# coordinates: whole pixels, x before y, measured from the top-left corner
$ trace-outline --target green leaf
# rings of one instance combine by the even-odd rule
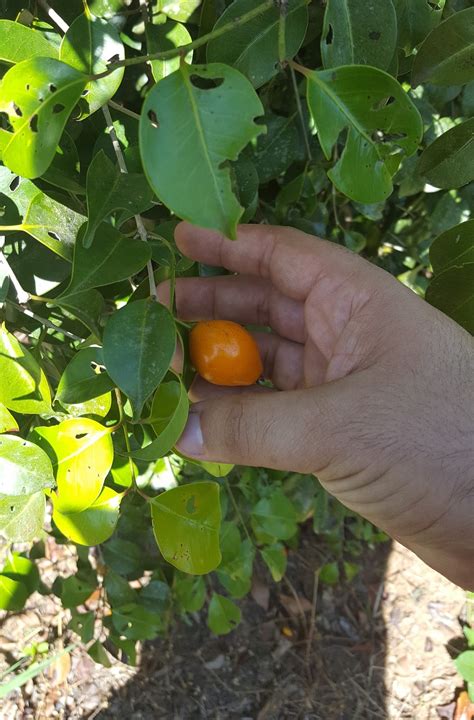
[[[174,592],[178,603],[184,612],[197,612],[203,608],[206,596],[206,586],[203,577],[190,577],[189,576],[179,578],[175,581]]]
[[[219,635],[229,634],[241,621],[241,613],[240,608],[227,598],[217,593],[213,593],[208,610],[208,617],[207,622],[210,629],[214,634]]]
[[[365,66],[345,66],[321,72],[302,70],[307,77],[307,101],[317,129],[322,149],[328,161],[341,132],[347,128],[347,139],[341,157],[328,173],[329,178],[339,190],[355,201],[363,203],[375,203],[388,197],[392,191],[392,176],[395,172],[403,155],[411,155],[416,151],[423,133],[422,120],[415,106],[396,80],[381,70]]]
[[[95,612],[90,612],[80,613],[74,610],[71,613],[71,619],[68,625],[68,628],[77,634],[81,639],[83,643],[88,643],[93,639],[95,622]]]
[[[263,130],[253,120],[264,113],[261,102],[249,82],[237,71],[225,65],[194,66],[181,63],[179,70],[160,81],[147,95],[140,120],[140,150],[144,169],[152,188],[165,205],[181,218],[202,226],[218,230],[230,238],[235,238],[237,224],[243,211],[232,191],[231,176],[227,161],[236,159],[241,150]]]
[[[428,35],[415,56],[412,78],[412,83],[415,87],[419,84],[428,81],[435,84],[444,85],[453,85],[467,83],[473,79],[474,57],[474,6],[453,14],[441,23]]]
[[[260,183],[265,183],[282,175],[293,162],[304,159],[304,150],[301,143],[300,130],[297,126],[297,112],[287,117],[268,112],[265,116],[265,121],[267,128],[267,133],[258,137],[255,153],[255,162]]]
[[[106,668],[110,668],[112,664],[108,655],[104,647],[100,641],[96,640],[89,648],[87,651],[88,655],[97,663],[101,665]]]
[[[283,493],[279,490],[275,490],[268,498],[262,498],[253,508],[252,515],[261,527],[264,532],[277,539],[286,540],[292,537],[295,533],[297,529],[297,512],[293,505]]]
[[[169,584],[160,580],[152,580],[139,592],[139,603],[147,610],[151,612],[163,612],[169,608],[171,596]]]
[[[29,594],[26,586],[22,583],[4,576],[0,574],[0,609],[14,612],[22,610],[25,604]]]
[[[213,482],[198,482],[168,490],[152,500],[151,507],[153,529],[158,546],[164,558],[171,564],[184,572],[199,575],[209,573],[217,567],[221,560],[219,545],[219,532],[221,517],[219,499],[219,486]]]
[[[0,496],[0,533],[8,540],[12,542],[30,542],[41,534],[43,527],[46,506],[44,493],[41,491],[25,496]]]
[[[102,549],[105,564],[117,573],[124,575],[134,575],[138,572],[142,572],[143,568],[143,553],[140,547],[134,543],[130,541],[115,537],[106,543]]]
[[[41,176],[51,164],[66,121],[80,97],[86,83],[85,76],[66,64],[52,58],[40,57],[24,61],[12,67],[5,75],[0,86],[0,111],[6,112],[13,131],[2,151],[3,162],[14,172],[24,177],[33,178]]]
[[[153,461],[163,456],[170,451],[183,432],[187,419],[189,407],[189,402],[186,389],[182,383],[177,381],[170,381],[160,385],[156,391],[153,399],[150,418],[146,422],[150,423],[158,438],[142,449],[130,451],[130,456],[138,460]]]
[[[472,628],[467,625],[463,627],[463,632],[468,644],[468,647],[474,649],[474,628]]]
[[[255,550],[251,541],[247,539],[242,542],[238,548],[238,553],[233,559],[219,565],[217,573],[220,582],[227,591],[234,597],[241,598],[249,592],[251,587],[253,567],[253,563],[255,555]]]
[[[169,50],[185,45],[192,42],[192,38],[187,29],[186,26],[172,20],[168,20],[164,23],[154,25],[149,23],[146,26],[146,32],[148,52],[152,54]],[[180,57],[176,57],[163,60],[151,60],[150,63],[153,76],[156,82],[166,77],[175,71],[179,69]],[[191,63],[193,56],[192,49],[185,57],[186,63]]]
[[[242,541],[241,538],[240,532],[235,522],[226,521],[221,524],[220,535],[220,548],[222,557],[222,561],[221,565],[225,565],[235,559],[239,554]]]
[[[458,266],[468,263],[474,262],[474,219],[457,225],[451,228],[440,235],[433,241],[429,252],[431,264],[436,275],[451,267]]]
[[[344,572],[347,580],[350,582],[356,577],[360,570],[360,564],[345,561],[343,562]]]
[[[47,453],[51,460],[56,474],[57,492],[53,497],[55,510],[64,513],[78,513],[92,505],[101,492],[105,478],[111,468],[113,457],[113,446],[111,436],[111,430],[90,419],[78,418],[66,420],[57,425],[48,427],[36,427],[31,434],[34,439]]]
[[[99,339],[101,333],[99,323],[99,319],[104,307],[104,301],[100,293],[94,289],[85,291],[64,295],[51,301],[51,303],[63,309],[79,320]]]
[[[328,0],[324,20],[321,42],[321,51],[324,67],[329,68],[341,65],[368,65],[387,70],[391,63],[395,52],[397,39],[397,19],[392,0],[378,0],[374,3],[368,3],[364,0]]]
[[[458,266],[452,266],[445,270],[431,281],[426,292],[426,300],[464,327],[469,333],[474,334],[474,261]]]
[[[80,164],[79,154],[74,141],[70,135],[65,131],[63,133],[52,162],[47,171],[43,174],[42,179],[51,185],[64,190],[81,195],[85,195],[85,190],[79,170]]]
[[[474,179],[474,117],[456,126],[444,133],[423,151],[418,163],[417,172],[426,178],[428,182],[436,187],[448,189],[461,187]]]
[[[421,43],[429,32],[435,28],[440,22],[445,4],[445,0],[435,0],[435,2],[426,2],[426,0],[393,0],[397,16],[398,23],[398,46],[404,50],[405,55],[409,55],[417,45]]]
[[[75,19],[63,39],[60,49],[59,58],[64,62],[88,76],[100,74],[107,69],[107,64],[112,60],[122,60],[125,56],[124,47],[117,32],[113,26],[101,18],[96,17],[87,11]],[[120,85],[124,74],[124,68],[120,68],[98,80],[94,80],[86,84],[83,100],[85,107],[80,119],[87,117],[101,107],[114,96]]]
[[[82,604],[87,600],[96,588],[96,585],[76,575],[73,575],[65,578],[58,576],[53,585],[53,591],[57,596],[61,598],[61,602],[64,608],[70,609]]]
[[[231,65],[248,77],[254,86],[258,88],[276,75],[279,69],[279,35],[280,11],[276,5],[252,20],[215,39],[210,40],[207,47],[207,62],[221,62]],[[286,54],[285,59],[292,58],[296,55],[305,37],[308,21],[307,0],[289,0],[286,4],[285,41]],[[213,30],[216,30],[255,8],[255,0],[234,0],[218,19]]]
[[[160,614],[152,612],[137,604],[131,604],[114,609],[110,620],[120,637],[130,640],[151,640],[155,638],[163,628],[163,620]]]
[[[57,51],[46,39],[41,32],[28,27],[20,23],[5,19],[0,21],[0,60],[8,63],[15,64],[39,56],[57,58]]]
[[[265,547],[260,551],[262,557],[270,571],[272,577],[275,582],[279,582],[285,574],[287,565],[287,557],[284,546],[280,543],[275,543]]]
[[[336,585],[339,581],[339,568],[337,562],[332,562],[326,564],[322,566],[319,574],[319,578],[322,582],[331,585]]]
[[[127,580],[112,570],[111,568],[107,567],[104,583],[108,598],[110,603],[115,606],[119,606],[124,604],[135,603],[137,600],[137,592],[132,588]]]
[[[82,240],[85,249],[90,247],[101,222],[114,211],[120,209],[125,209],[132,215],[138,214],[149,207],[152,199],[153,193],[146,179],[142,174],[134,173],[123,174],[101,149],[95,156],[88,168],[86,186],[87,194],[88,220]],[[96,244],[102,243],[106,225],[101,225],[100,238]],[[131,271],[129,275],[135,274]]]
[[[30,235],[61,257],[67,260],[71,260],[73,246],[80,228],[84,222],[85,217],[51,198],[42,192],[38,192],[33,198],[25,214],[21,228]]]
[[[34,562],[17,552],[12,552],[8,558],[7,562],[1,572],[2,576],[7,577],[11,579],[24,584],[29,594],[35,592],[38,588],[40,584],[40,578],[38,568]]]
[[[51,406],[51,396],[49,386],[45,375],[35,359],[20,343],[13,334],[9,333],[4,325],[0,325],[0,402],[10,410],[24,414],[37,414],[50,412]]]
[[[118,310],[110,319],[104,331],[103,344],[103,355],[107,371],[112,379],[131,401],[135,418],[140,416],[144,403],[163,378],[170,365],[175,350],[176,338],[176,331],[173,317],[163,305],[150,299],[133,302]]]
[[[166,15],[171,19],[182,22],[186,22],[201,3],[201,0],[156,0],[154,7],[154,12],[156,13],[160,12]]]
[[[457,670],[466,682],[474,682],[474,650],[468,650],[461,653],[454,661]]]
[[[68,364],[61,377],[57,390],[56,399],[63,403],[81,403],[101,395],[113,389],[113,382],[104,370],[104,362],[101,348],[93,346],[79,351]]]
[[[0,403],[0,433],[2,433],[18,431],[19,427],[17,422],[15,419],[4,405]]]
[[[114,531],[118,522],[120,505],[124,493],[117,493],[106,486],[91,506],[81,512],[64,514],[54,509],[53,520],[58,528],[68,539],[77,544],[89,546],[101,544],[110,538]]]
[[[47,455],[36,445],[17,436],[3,435],[0,438],[0,495],[17,496],[30,495],[41,490],[52,488],[54,484],[51,464]]]

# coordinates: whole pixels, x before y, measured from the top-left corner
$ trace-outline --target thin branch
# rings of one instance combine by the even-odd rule
[[[62,334],[68,337],[73,340],[83,342],[84,339],[56,325],[43,317],[39,316],[28,308],[7,299],[7,302],[25,315],[35,320],[44,326]]]
[[[274,0],[265,0],[264,2],[246,13],[218,28],[198,38],[192,42],[172,49],[155,53],[129,58],[119,61],[110,64],[105,71],[99,74],[92,76],[92,79],[99,79],[109,74],[118,68],[145,63],[151,60],[164,60],[180,56],[185,56],[192,50],[194,50],[219,37],[256,18],[274,6]]]
[[[279,6],[280,14],[278,28],[278,46],[279,62],[283,65],[286,61],[286,28],[287,6],[287,0],[279,0]]]
[[[140,120],[140,115],[134,112],[116,102],[112,100],[109,100],[108,104],[110,108],[122,113],[136,120]]]
[[[309,142],[308,134],[302,106],[301,99],[299,93],[299,89],[297,84],[296,77],[294,69],[292,65],[289,66],[290,71],[297,109],[300,120],[303,135],[306,151],[308,158],[309,162],[312,162],[313,160],[311,149]]]
[[[68,31],[69,27],[68,25],[55,10],[51,8],[46,0],[38,0],[39,4],[43,9],[47,15],[52,21],[61,31],[65,33]]]
[[[10,266],[7,260],[2,251],[0,251],[0,264],[4,266],[6,270],[8,276],[16,292],[17,298],[19,303],[22,304],[26,303],[30,298],[29,293],[23,289],[14,272]]]

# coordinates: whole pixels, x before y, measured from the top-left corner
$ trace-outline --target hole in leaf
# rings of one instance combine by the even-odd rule
[[[86,432],[82,432],[84,433],[79,433],[75,435],[75,439],[78,440],[82,439],[87,436],[88,433]]]
[[[20,183],[20,178],[19,176],[15,176],[11,182],[9,186],[10,190],[13,192],[17,189]]]
[[[224,82],[224,78],[211,78],[203,77],[199,75],[194,74],[190,76],[190,80],[193,86],[199,89],[204,90],[210,90],[219,87]]]
[[[331,24],[329,24],[328,31],[325,40],[326,45],[328,45],[332,44],[333,40],[333,28]]]
[[[147,112],[147,116],[149,119],[152,126],[156,128],[159,128],[159,122],[156,113],[151,109]]]
[[[394,96],[389,96],[387,99],[387,97],[376,101],[371,107],[371,110],[376,111],[381,109],[396,102],[396,100]]]
[[[430,1],[431,0],[427,0],[427,3],[430,8],[435,11],[440,11],[441,9],[439,5],[439,3]]]
[[[53,83],[50,83],[49,85],[49,89],[51,93],[52,93],[56,92],[57,88]]]
[[[82,91],[81,96],[84,97],[89,94],[89,90],[87,89],[86,89]]]
[[[375,41],[380,39],[381,35],[382,34],[378,31],[377,31],[374,30],[369,33],[369,39],[373,40]]]
[[[48,231],[48,236],[55,240],[60,241],[60,237],[53,231]]]
[[[39,115],[35,114],[30,118],[29,125],[30,128],[33,133],[37,133],[38,131],[38,116]]]
[[[378,142],[392,142],[406,138],[407,134],[404,132],[395,132],[389,133],[379,129],[373,133],[373,139]]]
[[[8,114],[4,112],[0,112],[0,127],[10,132],[13,132],[13,128],[9,120],[9,118]]]
[[[13,103],[13,107],[14,111],[17,116],[22,117],[23,115],[23,114],[19,106],[14,102]]]
[[[12,504],[10,507],[10,511],[13,512],[14,512],[14,507]]]
[[[54,113],[52,114],[57,114],[61,112],[65,109],[65,107],[64,105],[60,103],[56,103],[53,108],[52,112]]]
[[[106,62],[109,64],[110,63],[114,63],[118,61],[120,59],[118,54],[114,54],[113,56],[109,58]]]

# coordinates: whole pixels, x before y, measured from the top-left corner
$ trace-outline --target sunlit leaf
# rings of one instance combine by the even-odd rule
[[[235,160],[242,149],[264,129],[253,121],[263,113],[261,102],[247,79],[237,71],[223,64],[212,64],[205,66],[190,66],[182,62],[179,69],[155,85],[146,97],[140,121],[140,150],[146,175],[155,192],[165,205],[180,217],[202,226],[219,230],[231,239],[235,237],[237,223],[243,211],[232,190],[230,171],[225,161]]]
[[[201,4],[201,0],[156,0],[154,6],[154,10],[156,13],[160,12],[166,15],[170,18],[177,21],[185,22],[190,18],[193,13]]]
[[[428,36],[418,50],[414,62],[412,80],[414,86],[427,81],[442,85],[450,85],[467,83],[473,79],[474,49],[474,6],[454,13],[436,27]]]
[[[368,65],[388,70],[396,48],[397,36],[397,20],[392,0],[379,0],[371,5],[365,0],[328,0],[324,20],[321,43],[321,52],[325,69],[341,65]]]
[[[3,435],[0,438],[0,495],[11,496],[19,496],[30,495],[41,490],[54,487],[54,480],[50,460],[40,447],[17,436]]]
[[[89,507],[94,502],[101,492],[105,478],[111,468],[113,457],[113,447],[110,430],[91,419],[79,418],[66,420],[55,426],[34,428],[31,436],[49,455],[56,475],[57,491],[54,501],[55,509],[62,513],[77,513]]]
[[[11,579],[0,574],[0,609],[12,612],[21,610],[24,606],[28,597],[28,591],[26,587],[23,583]]]
[[[123,307],[111,317],[104,331],[103,346],[103,355],[107,372],[115,383],[128,397],[132,404],[136,418],[140,415],[144,403],[163,378],[170,365],[175,348],[176,331],[173,317],[163,305],[150,299],[137,301]]]
[[[182,571],[198,575],[210,572],[218,566],[221,560],[219,545],[219,532],[221,516],[219,500],[219,486],[213,482],[200,482],[171,489],[154,498],[150,505],[155,537],[162,554],[168,562]]]
[[[64,514],[54,508],[53,519],[59,530],[70,540],[75,543],[88,546],[97,545],[106,541],[113,533],[118,522],[120,503],[124,494],[115,492],[106,486],[91,506],[81,512]]]
[[[19,429],[18,423],[5,406],[0,402],[0,433],[13,432]]]
[[[173,49],[190,43],[192,39],[185,25],[172,20],[168,20],[164,23],[158,24],[146,24],[146,32],[148,47],[148,52],[151,54]],[[150,63],[152,70],[153,77],[157,82],[170,74],[179,68],[180,60],[180,56],[163,60],[151,60]],[[190,51],[185,57],[186,62],[191,63],[193,56],[193,51]]]
[[[59,59],[88,76],[101,74],[107,68],[107,64],[124,58],[124,47],[115,28],[102,18],[96,17],[87,11],[75,19],[63,39],[60,49]],[[123,78],[124,68],[120,68],[98,80],[93,80],[87,83],[82,101],[84,108],[81,119],[86,117],[97,110],[114,96]]]
[[[474,681],[474,650],[468,650],[461,653],[455,660],[456,668],[465,681],[472,682]]]
[[[419,160],[417,170],[430,184],[436,187],[448,189],[461,187],[474,179],[474,118],[457,125],[443,134],[424,150]]]
[[[38,569],[35,563],[23,555],[17,552],[13,552],[8,557],[6,563],[1,571],[2,576],[7,577],[18,582],[22,582],[25,586],[30,594],[34,592],[38,589],[40,582],[40,578]]]
[[[48,57],[57,58],[57,51],[44,37],[42,33],[26,26],[18,22],[14,22],[10,20],[2,19],[0,22],[0,60],[14,64],[36,57]]]
[[[89,166],[87,176],[87,193],[88,221],[82,239],[82,243],[86,249],[90,247],[101,222],[114,211],[120,209],[125,209],[132,215],[138,214],[149,207],[153,193],[146,179],[142,174],[134,173],[123,174],[109,159],[102,150],[97,153]],[[97,243],[102,243],[106,225],[102,225]]]
[[[227,598],[217,593],[213,593],[208,610],[208,617],[207,622],[210,629],[214,634],[219,635],[229,634],[240,622],[241,618],[241,612],[237,605]]]
[[[86,77],[72,67],[52,58],[38,57],[20,63],[12,67],[5,75],[0,86],[0,111],[7,113],[9,121],[13,129],[8,142],[3,148],[2,153],[3,162],[14,172],[28,178],[40,177],[47,169],[52,161],[66,121],[80,97],[86,83]]]
[[[7,331],[5,325],[0,325],[0,402],[10,410],[26,414],[35,414],[49,412],[51,404],[51,395],[46,376],[33,356],[17,339],[14,335]]]
[[[39,491],[31,495],[15,496],[0,496],[0,533],[8,540],[12,542],[29,542],[40,535],[43,527],[46,505],[44,491]]]
[[[58,255],[68,260],[72,258],[73,246],[78,232],[85,219],[83,215],[54,200],[40,191],[32,199],[24,217],[21,229],[36,239]]]

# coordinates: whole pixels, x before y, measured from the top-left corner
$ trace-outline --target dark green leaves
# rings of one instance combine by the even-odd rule
[[[230,171],[226,164],[228,160],[236,160],[240,151],[264,129],[254,123],[254,118],[264,113],[261,102],[247,79],[237,71],[225,65],[191,66],[182,63],[178,71],[160,81],[147,95],[140,121],[140,149],[143,165],[150,184],[160,199],[181,218],[205,227],[216,229],[231,238],[235,237],[237,223],[243,211],[232,190]]]
[[[132,404],[135,416],[138,418],[145,402],[160,382],[168,369],[175,349],[176,333],[173,317],[164,306],[152,300],[139,300],[122,308],[113,315],[107,324],[104,334],[103,354],[107,372],[115,383],[129,398]]]
[[[60,59],[74,68],[89,76],[99,74],[105,70],[109,62],[124,59],[124,48],[116,29],[104,20],[94,16],[87,10],[85,14],[80,16],[72,23],[63,40],[60,50]],[[85,107],[82,117],[86,117],[97,110],[109,100],[116,92],[123,77],[124,69],[120,68],[100,79],[89,82],[86,87],[86,92],[83,100]]]
[[[27,60],[34,57],[48,57],[57,58],[57,51],[46,39],[42,33],[26,26],[18,22],[14,22],[10,20],[0,20],[0,60],[13,64]]]
[[[54,480],[50,461],[46,454],[37,446],[17,436],[1,435],[0,440],[0,496],[25,496],[54,486]]]
[[[240,623],[241,617],[241,612],[237,605],[227,598],[219,594],[214,593],[209,604],[208,615],[208,625],[210,629],[214,634],[219,635],[227,634],[233,630]]]
[[[403,49],[405,55],[409,55],[417,45],[419,45],[430,31],[437,26],[440,21],[445,3],[445,0],[435,0],[435,2],[428,2],[425,0],[394,0],[394,4],[397,16],[398,26],[398,46]]]
[[[54,157],[58,143],[67,120],[73,108],[79,99],[86,83],[86,77],[75,69],[55,59],[40,57],[22,62],[10,69],[3,78],[0,88],[0,111],[6,112],[13,130],[2,150],[3,162],[14,172],[28,178],[36,178],[46,171]]]
[[[348,129],[345,147],[339,160],[327,174],[338,189],[352,199],[367,204],[384,200],[392,191],[392,177],[404,155],[411,155],[416,151],[422,135],[422,121],[417,109],[397,81],[383,71],[371,67],[359,66],[346,66],[320,72],[303,70],[307,80],[307,98],[309,107],[318,131],[319,139],[326,158],[330,160],[333,147],[344,129]]]
[[[34,357],[21,344],[13,334],[9,333],[3,324],[0,328],[0,402],[12,411],[28,414],[44,413],[50,411],[51,399],[50,390],[46,377]]]
[[[326,8],[321,43],[321,52],[325,68],[329,68],[341,65],[369,65],[387,70],[393,58],[397,40],[397,20],[392,0],[379,0],[369,3],[365,0],[329,0]]]
[[[447,230],[435,239],[430,248],[430,260],[433,270],[436,275],[453,266],[460,266],[464,264],[474,262],[474,218]]]
[[[428,182],[436,187],[449,189],[461,187],[474,179],[474,119],[471,119],[454,127],[443,134],[424,150],[419,160],[417,169],[419,174],[426,178]]]
[[[82,240],[84,247],[88,248],[92,244],[97,229],[101,221],[117,209],[126,209],[130,215],[134,215],[148,208],[153,195],[152,191],[146,179],[143,175],[135,173],[123,174],[109,159],[102,150],[96,154],[89,167],[87,175],[87,194],[88,220]],[[133,271],[127,274],[132,275]]]
[[[467,83],[473,79],[474,75],[474,7],[459,12],[455,12],[430,33],[419,49],[414,62],[412,82],[414,86],[427,81],[441,85],[451,85]]]
[[[151,507],[154,534],[161,552],[167,561],[184,572],[199,575],[210,572],[218,566],[221,560],[219,545],[219,532],[221,516],[219,500],[219,486],[212,482],[199,482],[174,488],[153,499]]]
[[[113,389],[114,385],[110,378],[105,371],[102,353],[102,349],[98,347],[91,347],[80,351],[74,356],[64,371],[59,383],[57,391],[57,399],[64,403],[81,403],[101,395]]]
[[[233,66],[248,77],[255,87],[260,87],[278,72],[279,62],[278,38],[279,32],[280,12],[276,5],[249,22],[237,27],[231,32],[208,42],[207,56],[208,62],[222,62]],[[306,0],[288,0],[285,23],[285,44],[286,50],[285,59],[294,57],[302,44],[307,29],[308,17]],[[234,0],[219,18],[214,29],[217,29],[255,8],[255,0]]]

